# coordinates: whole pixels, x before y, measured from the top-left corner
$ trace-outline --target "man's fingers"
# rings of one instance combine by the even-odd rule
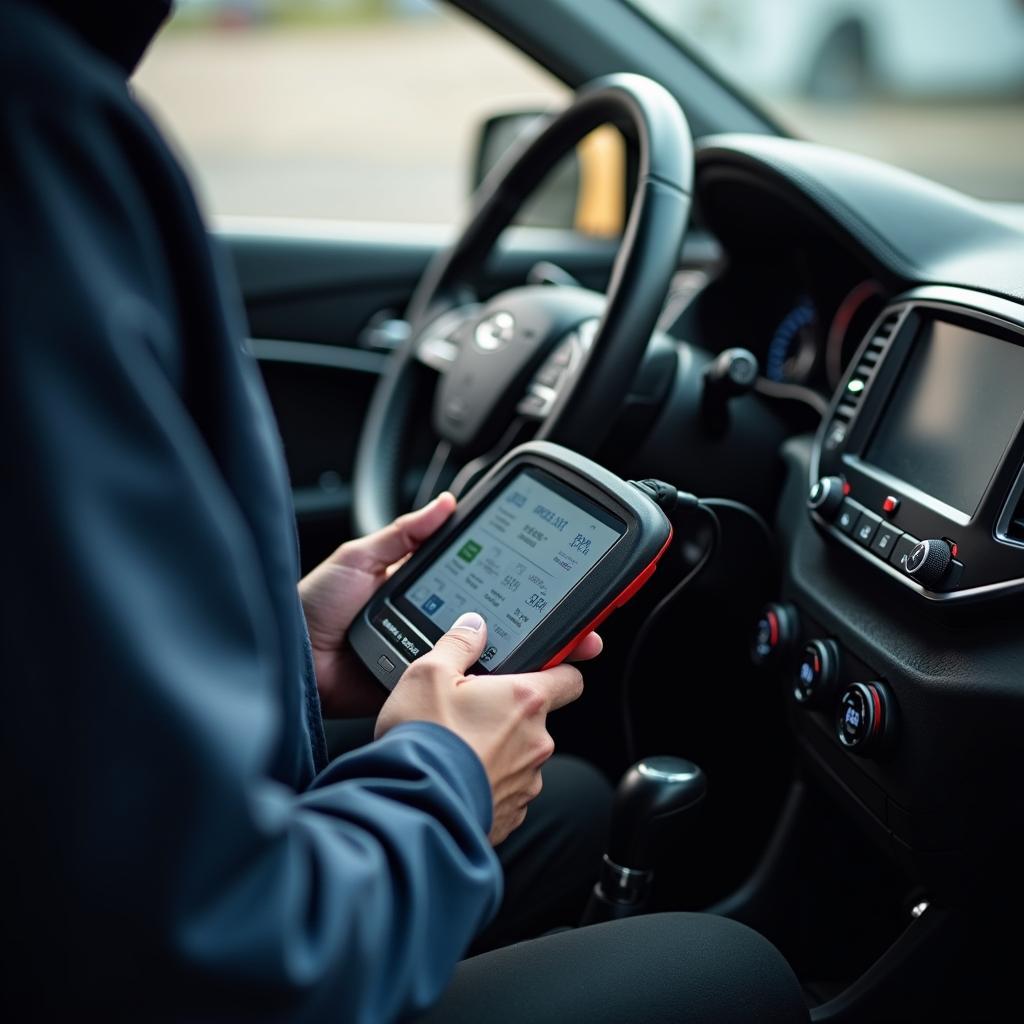
[[[371,572],[378,572],[414,551],[445,522],[455,509],[456,502],[454,496],[448,492],[443,492],[424,507],[399,517],[385,528],[343,545],[345,562],[356,568]]]
[[[487,635],[486,623],[478,613],[472,612],[461,615],[449,631],[438,640],[432,651],[423,657],[424,662],[440,663],[459,673],[463,672],[478,660],[483,651]]]
[[[599,634],[592,632],[584,636],[568,656],[566,660],[575,662],[590,660],[597,657],[603,651],[603,641]]]
[[[563,664],[541,672],[523,675],[519,678],[531,688],[539,692],[546,698],[547,711],[556,710],[578,699],[583,691],[583,678],[579,671],[571,665]]]

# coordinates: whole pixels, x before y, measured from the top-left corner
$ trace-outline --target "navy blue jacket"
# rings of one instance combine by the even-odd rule
[[[89,1004],[166,1019],[276,1018],[386,1021],[427,1006],[440,994],[456,961],[500,900],[500,869],[489,845],[490,791],[480,761],[461,740],[440,726],[413,722],[329,766],[296,582],[298,572],[289,487],[276,432],[258,374],[186,181],[152,125],[127,94],[123,68],[39,5],[5,0],[0,6],[0,435],[3,444],[2,777],[2,1001],[39,1010]]]

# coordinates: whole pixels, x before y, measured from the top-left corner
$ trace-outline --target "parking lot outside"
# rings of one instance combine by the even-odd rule
[[[568,90],[492,34],[459,13],[404,15],[393,7],[372,17],[263,24],[239,19],[172,28],[154,46],[134,81],[141,99],[152,108],[186,159],[210,213],[447,223],[458,220],[465,207],[476,130],[484,117],[499,110],[542,109],[565,102]],[[983,197],[1024,201],[1024,98],[1013,94],[969,99],[895,97],[889,94],[847,101],[813,101],[805,97],[763,97],[796,134],[878,157]]]

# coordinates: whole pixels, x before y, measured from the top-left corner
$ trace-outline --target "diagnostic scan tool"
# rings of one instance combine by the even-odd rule
[[[388,580],[361,611],[348,635],[352,647],[380,682],[391,690],[409,663],[428,651],[464,612],[478,612],[487,623],[487,646],[471,673],[509,673],[547,668],[561,662],[582,638],[644,586],[670,543],[673,530],[663,511],[645,493],[595,463],[567,449],[545,442],[529,442],[509,452],[462,498],[449,521]]]

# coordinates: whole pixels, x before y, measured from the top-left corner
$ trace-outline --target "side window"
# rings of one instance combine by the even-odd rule
[[[567,88],[499,37],[449,5],[421,0],[179,0],[177,13],[149,51],[133,82],[137,93],[178,148],[210,214],[331,218],[353,221],[456,222],[462,214],[472,185],[482,124],[496,112],[548,110],[569,99]]]

